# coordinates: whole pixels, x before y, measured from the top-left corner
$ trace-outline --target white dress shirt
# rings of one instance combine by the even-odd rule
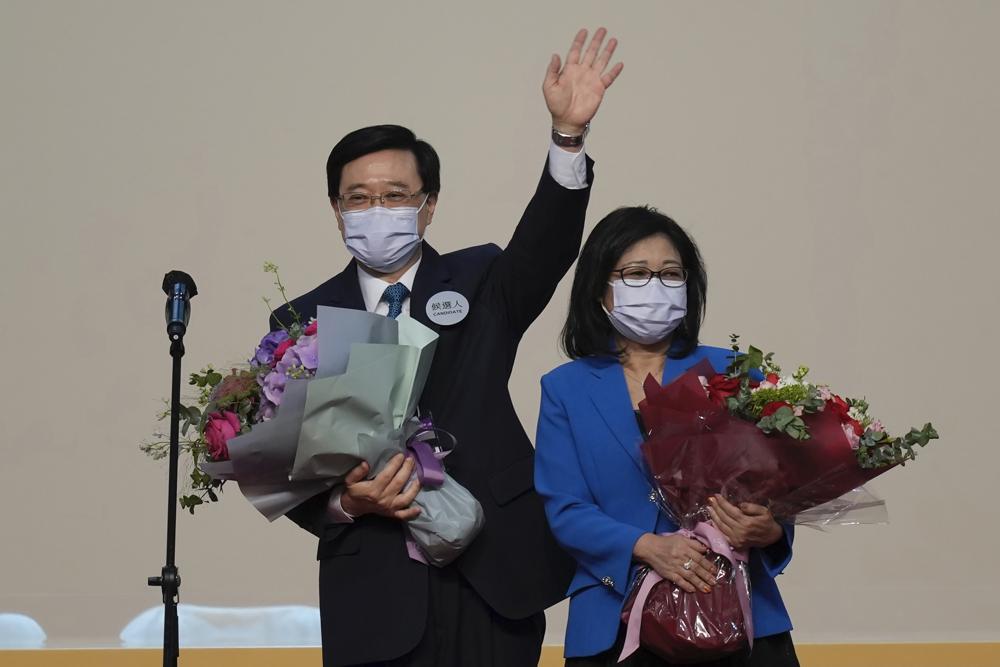
[[[360,286],[367,311],[379,315],[388,316],[389,306],[382,298],[386,289],[392,284],[367,272],[359,265],[357,269]],[[396,282],[404,284],[412,292],[414,280],[422,259],[418,259]],[[410,298],[408,294],[402,304],[402,314],[409,315]]]

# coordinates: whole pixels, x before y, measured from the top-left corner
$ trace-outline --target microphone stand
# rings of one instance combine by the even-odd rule
[[[169,465],[166,538],[166,560],[159,576],[147,578],[148,586],[161,588],[164,610],[163,667],[176,667],[179,656],[179,642],[177,606],[181,581],[175,562],[179,443],[179,423],[181,368],[181,361],[185,351],[183,339],[189,317],[188,300],[197,293],[193,280],[183,272],[173,271],[165,275],[163,287],[168,296],[167,309],[168,335],[171,341],[172,373],[169,454]]]

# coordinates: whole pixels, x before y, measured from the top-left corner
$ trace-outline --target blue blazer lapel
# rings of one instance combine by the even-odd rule
[[[639,444],[642,438],[632,407],[623,372],[620,365],[610,359],[607,364],[594,365],[591,370],[593,376],[588,394],[597,411],[617,440],[642,473],[646,475],[646,467],[639,450]]]
[[[699,347],[686,357],[678,359],[672,359],[668,358],[664,368],[663,378],[660,383],[665,386],[676,379],[683,373],[687,371],[699,362],[706,358],[705,348]]]
[[[591,361],[591,370],[592,380],[588,394],[598,413],[624,450],[644,475],[647,471],[639,446],[643,438],[633,411],[623,371],[619,363],[611,358]],[[664,374],[661,383],[666,385],[705,357],[704,352],[699,349],[683,359],[668,359],[664,369]]]

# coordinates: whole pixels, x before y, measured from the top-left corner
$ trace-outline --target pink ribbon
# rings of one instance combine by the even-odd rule
[[[745,550],[734,550],[720,531],[709,523],[700,522],[695,525],[694,530],[682,529],[675,533],[686,537],[696,539],[705,544],[714,552],[728,559],[734,566],[736,573],[737,592],[744,621],[744,627],[751,650],[753,643],[753,626],[752,615],[745,572],[745,568],[737,564],[747,562],[749,556]],[[642,613],[648,596],[654,585],[664,579],[651,568],[647,573],[638,591],[629,614],[624,643],[618,662],[622,662],[639,648]]]

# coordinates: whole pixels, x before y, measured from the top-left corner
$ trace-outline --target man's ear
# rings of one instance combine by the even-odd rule
[[[429,226],[432,222],[434,213],[435,213],[438,196],[436,192],[432,194],[428,195],[427,201],[425,205],[425,208],[427,212],[427,225]]]
[[[342,233],[344,229],[344,225],[342,215],[341,215],[337,201],[335,198],[331,197],[330,199],[331,207],[333,208],[336,220],[339,228]]]

